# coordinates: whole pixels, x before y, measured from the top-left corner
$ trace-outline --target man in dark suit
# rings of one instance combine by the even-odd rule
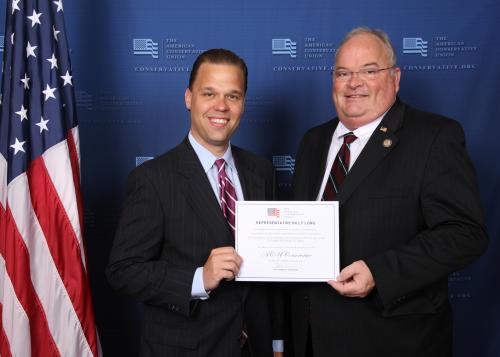
[[[141,343],[141,356],[207,357],[212,356],[229,357],[247,355],[259,357],[273,355],[271,318],[276,317],[271,305],[275,298],[267,285],[235,282],[242,260],[234,248],[234,233],[230,217],[232,207],[228,200],[255,200],[270,200],[274,194],[274,170],[270,162],[230,144],[229,140],[237,128],[243,111],[247,82],[247,67],[243,60],[229,50],[216,49],[203,52],[194,63],[185,97],[186,108],[191,112],[191,127],[188,137],[179,145],[163,155],[136,168],[129,176],[126,201],[114,242],[107,271],[108,279],[114,289],[144,303]],[[232,192],[226,192],[222,186],[232,186]]]
[[[296,160],[294,183],[294,200],[322,200],[325,195],[340,202],[339,216],[341,272],[336,280],[323,284],[302,284],[294,286],[291,299],[293,340],[296,355],[320,357],[411,356],[452,356],[452,314],[447,292],[447,275],[464,267],[483,253],[487,240],[473,166],[465,150],[463,129],[456,121],[437,115],[420,111],[401,102],[397,97],[400,75],[393,48],[383,31],[357,27],[347,35],[336,52],[332,95],[338,117],[307,132],[302,140]],[[343,161],[345,165],[344,175],[330,172]],[[350,154],[336,159],[339,148]]]

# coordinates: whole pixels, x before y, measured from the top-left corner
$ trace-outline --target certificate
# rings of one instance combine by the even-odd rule
[[[338,201],[333,201],[236,201],[236,217],[235,244],[236,250],[243,260],[239,273],[235,280],[242,281],[277,281],[316,282],[334,280],[339,273]]]

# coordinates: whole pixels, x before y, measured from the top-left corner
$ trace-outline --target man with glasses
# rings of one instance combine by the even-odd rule
[[[296,356],[350,356],[452,356],[452,314],[447,292],[447,275],[464,267],[482,254],[488,243],[473,166],[465,150],[463,129],[456,121],[412,108],[397,98],[401,74],[392,45],[384,31],[358,27],[349,33],[341,43],[336,54],[332,95],[338,117],[306,132],[297,154],[294,181],[294,200],[338,200],[340,205],[339,219],[341,271],[335,282],[294,285],[291,298],[293,342]]]

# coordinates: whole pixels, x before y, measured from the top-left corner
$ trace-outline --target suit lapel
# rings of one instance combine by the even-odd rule
[[[220,206],[201,164],[194,150],[189,143],[187,138],[180,144],[179,163],[179,174],[185,181],[185,185],[179,185],[183,192],[187,202],[192,208],[197,218],[201,221],[208,231],[212,231],[212,236],[220,240],[220,244],[228,245],[228,238],[232,239],[229,227],[225,218],[222,213]]]
[[[243,155],[241,151],[238,147],[232,146],[232,152],[235,162],[236,167],[238,174],[239,179],[243,190],[244,200],[265,200],[265,179],[255,174],[255,163],[249,160],[245,160],[242,156]]]
[[[318,157],[309,159],[310,167],[310,177],[315,178],[314,184],[311,189],[308,199],[311,200],[316,200],[325,174],[328,155],[329,150],[332,142],[333,134],[338,124],[338,120],[334,119],[328,123],[327,131],[325,130],[320,133],[321,137],[318,139],[318,143],[320,146],[318,149]]]
[[[340,205],[346,202],[361,183],[397,145],[399,140],[396,131],[401,127],[404,113],[404,106],[398,99],[386,115],[380,124],[375,130],[351,169],[346,177],[344,182],[337,196]]]

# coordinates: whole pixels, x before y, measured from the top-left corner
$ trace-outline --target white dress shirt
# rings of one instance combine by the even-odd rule
[[[220,190],[218,180],[218,170],[214,162],[219,158],[215,156],[208,150],[196,141],[190,132],[188,136],[189,141],[201,163],[216,197],[220,203]],[[243,192],[236,168],[230,145],[222,157],[226,161],[225,170],[228,177],[234,185],[237,197],[237,200],[244,200]],[[203,275],[203,267],[198,267],[195,273],[192,284],[191,297],[194,299],[207,299],[210,295],[204,290]]]
[[[220,192],[218,180],[218,170],[215,164],[215,162],[218,158],[196,141],[190,132],[188,136],[189,141],[200,161],[218,200],[220,203]],[[225,170],[227,175],[234,185],[237,197],[237,200],[244,200],[243,192],[236,168],[230,145],[222,157],[226,161]],[[191,298],[204,300],[209,298],[209,293],[205,291],[203,280],[203,267],[198,267],[195,272],[193,279],[191,293]],[[284,352],[284,340],[273,340],[272,343],[274,352]]]
[[[350,156],[349,169],[350,170],[373,133],[380,123],[387,112],[372,122],[371,122],[353,130],[354,135],[358,138],[349,145]],[[327,158],[326,168],[321,186],[316,199],[318,201],[322,200],[323,193],[335,159],[343,143],[343,138],[346,133],[352,132],[348,129],[339,121],[338,125],[333,134]]]

